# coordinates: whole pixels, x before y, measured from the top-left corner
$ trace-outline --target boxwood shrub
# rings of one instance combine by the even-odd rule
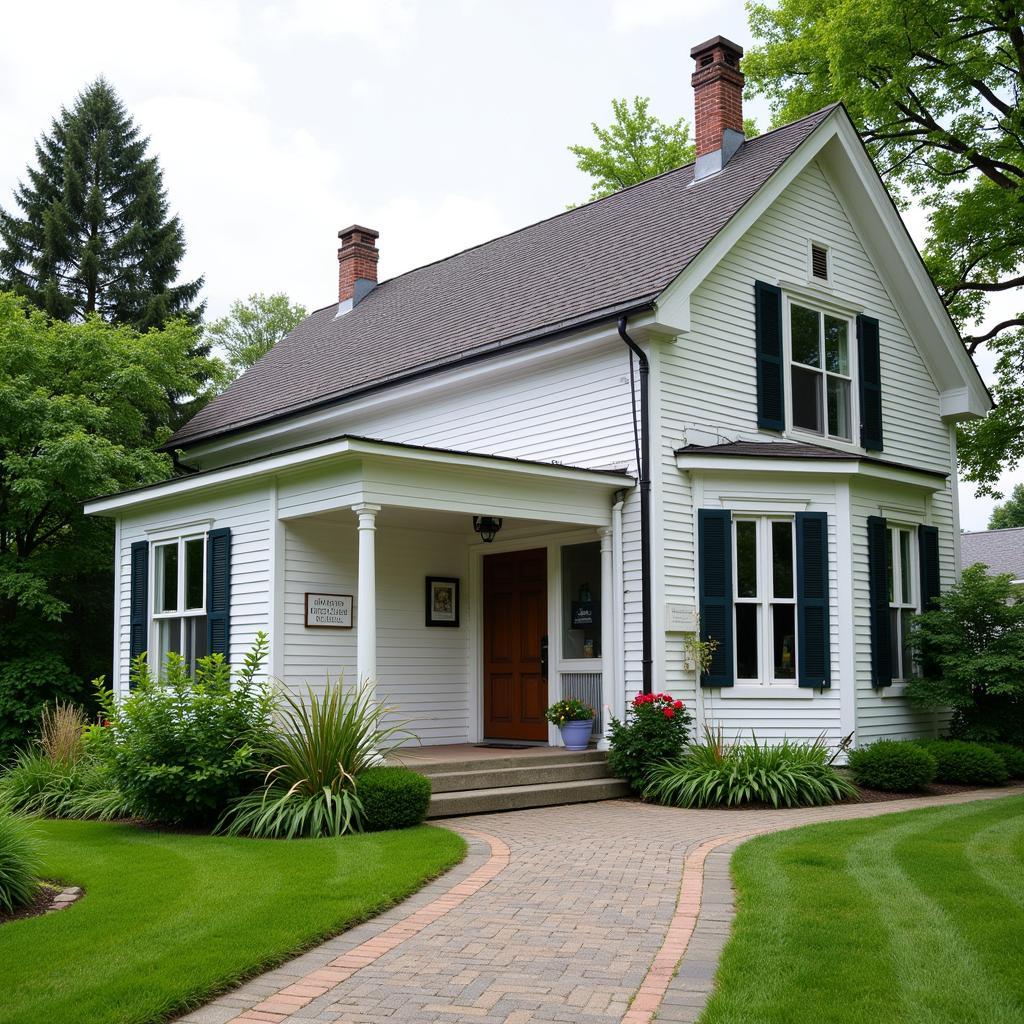
[[[992,750],[980,744],[959,740],[921,740],[916,742],[933,756],[937,764],[936,781],[947,783],[989,786],[1002,785],[1008,781],[1008,771],[1002,758]]]
[[[356,779],[356,793],[362,805],[363,827],[366,831],[380,831],[406,828],[421,824],[425,819],[431,796],[431,785],[428,778],[409,769],[397,766],[384,766],[369,769],[361,773]]]
[[[855,780],[859,785],[878,790],[901,792],[919,789],[934,780],[937,770],[936,760],[929,751],[917,744],[892,740],[880,740],[865,747],[851,751],[848,760],[848,766]]]
[[[1024,749],[1007,743],[986,743],[981,744],[998,755],[1003,761],[1006,767],[1009,778],[1014,779],[1024,779]]]

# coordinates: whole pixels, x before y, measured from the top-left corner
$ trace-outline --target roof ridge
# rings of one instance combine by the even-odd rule
[[[966,530],[962,532],[964,536],[970,535],[989,534],[1009,532],[1020,531],[1024,531],[1024,526],[1016,527],[988,528],[981,530]]]
[[[377,287],[399,280],[419,271],[445,262],[449,260],[538,226],[606,201],[693,166],[696,161],[690,161],[610,193],[539,219],[429,262],[410,269],[380,282]],[[783,130],[791,128],[833,109],[843,105],[841,101],[836,101],[793,121],[778,126],[744,141],[748,143],[758,142]]]

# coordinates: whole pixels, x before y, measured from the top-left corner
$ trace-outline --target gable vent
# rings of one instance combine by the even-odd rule
[[[811,255],[812,275],[816,278],[823,280],[829,280],[828,256],[828,252],[826,248],[816,245],[811,245]]]

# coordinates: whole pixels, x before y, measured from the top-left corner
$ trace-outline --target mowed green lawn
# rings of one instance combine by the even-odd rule
[[[268,841],[158,833],[127,826],[88,822],[52,821],[41,823],[45,855],[44,876],[84,886],[85,897],[66,911],[0,926],[0,1021],[6,1024],[143,1024],[202,1003],[207,997],[393,904],[463,858],[466,844],[454,833],[430,827],[325,840]]]
[[[1024,797],[1012,797],[839,823],[812,826],[753,840],[739,848],[732,863],[739,894],[738,916],[718,974],[716,992],[700,1020],[701,1024],[992,1024],[1020,1024],[1024,1019]]]

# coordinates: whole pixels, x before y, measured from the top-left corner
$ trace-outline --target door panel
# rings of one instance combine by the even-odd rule
[[[543,715],[547,705],[548,685],[542,655],[542,644],[547,631],[547,554],[545,548],[485,556],[483,561],[484,647],[484,733],[488,738],[543,741],[547,739],[548,729]]]

